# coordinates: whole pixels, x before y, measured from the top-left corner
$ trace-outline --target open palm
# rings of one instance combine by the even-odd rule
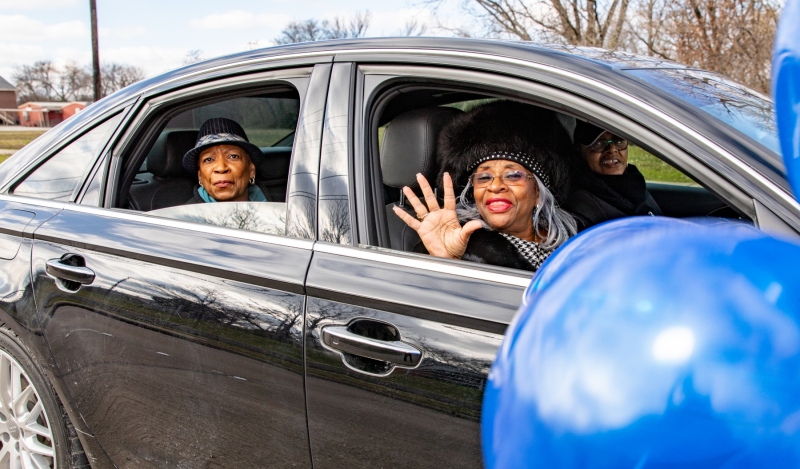
[[[452,181],[448,173],[443,176],[444,194],[444,206],[440,207],[435,195],[425,177],[417,173],[417,180],[421,188],[427,207],[420,200],[409,187],[404,187],[403,192],[417,214],[416,219],[398,207],[394,207],[394,211],[406,224],[417,232],[426,249],[431,255],[445,258],[460,259],[465,251],[471,234],[483,226],[479,220],[473,220],[462,226],[458,220],[456,210],[456,199],[454,193]]]

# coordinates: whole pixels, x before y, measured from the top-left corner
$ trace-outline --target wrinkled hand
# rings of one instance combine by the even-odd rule
[[[462,228],[458,220],[456,212],[456,200],[450,175],[446,172],[443,177],[444,191],[444,207],[440,208],[437,199],[424,175],[417,174],[417,180],[422,190],[427,209],[409,187],[404,187],[403,192],[417,214],[417,219],[411,216],[400,208],[395,206],[393,210],[408,226],[416,231],[429,253],[434,256],[455,259],[460,259],[464,253],[471,234],[482,227],[482,223],[477,220],[468,221]]]

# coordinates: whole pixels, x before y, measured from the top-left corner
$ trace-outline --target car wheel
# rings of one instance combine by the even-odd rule
[[[30,467],[35,468],[65,468],[69,466],[65,422],[62,416],[60,404],[45,376],[12,331],[0,325],[0,468]]]

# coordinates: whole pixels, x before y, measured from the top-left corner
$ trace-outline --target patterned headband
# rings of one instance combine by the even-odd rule
[[[547,188],[553,190],[550,186],[550,179],[544,171],[540,164],[525,153],[519,152],[494,152],[479,159],[469,167],[467,168],[467,172],[471,173],[477,167],[484,162],[494,160],[509,160],[520,164],[534,173],[544,184]]]
[[[242,142],[249,143],[246,139],[237,135],[229,133],[220,133],[216,134],[212,134],[206,135],[198,139],[195,146],[199,146],[204,145],[211,143],[215,143],[219,142],[221,143],[234,141],[238,142]]]

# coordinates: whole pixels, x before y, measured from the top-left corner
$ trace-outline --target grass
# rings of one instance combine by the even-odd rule
[[[0,154],[0,163],[4,162],[10,155],[6,154]]]
[[[644,176],[648,182],[663,182],[685,184],[693,185],[697,186],[697,183],[672,166],[639,147],[630,144],[628,149],[629,163],[634,164]]]
[[[43,131],[13,131],[9,132],[0,132],[0,149],[8,149],[19,150],[39,136],[43,134]]]
[[[260,147],[270,147],[284,138],[294,131],[294,129],[244,129],[250,142]]]

